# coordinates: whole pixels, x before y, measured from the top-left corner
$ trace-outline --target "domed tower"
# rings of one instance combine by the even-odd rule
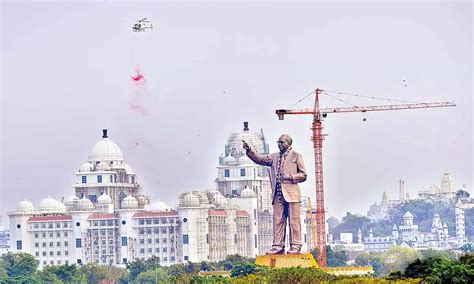
[[[141,190],[136,173],[134,173],[131,167],[125,161],[121,150],[118,145],[108,138],[107,129],[103,129],[102,138],[93,146],[87,162],[81,165],[79,170],[76,174],[76,182],[73,186],[77,197],[81,198],[85,196],[94,204],[98,204],[98,198],[104,193],[110,197],[112,201],[113,208],[119,208],[124,195],[130,194],[136,198],[141,194]],[[145,203],[140,205],[144,207]]]
[[[36,212],[32,203],[26,199],[18,203],[16,210],[12,212],[8,212],[9,219],[10,241],[11,244],[10,251],[15,252],[27,252],[31,251],[33,242],[29,230],[29,226],[28,222],[29,218],[33,216]]]
[[[255,191],[258,196],[259,212],[265,211],[272,212],[271,199],[271,189],[268,174],[268,170],[263,166],[257,165],[247,157],[242,145],[242,140],[247,142],[251,147],[261,154],[269,154],[269,147],[262,130],[258,132],[251,132],[249,126],[248,122],[244,122],[244,127],[242,132],[231,133],[226,141],[224,154],[219,157],[219,164],[217,168],[217,176],[216,180],[217,188],[226,198],[229,198],[241,196],[241,192],[246,186]]]
[[[200,194],[186,193],[179,196],[181,197],[180,204],[177,209],[181,222],[182,242],[183,258],[180,262],[185,262],[189,261],[194,262],[207,261],[209,254],[209,244],[208,239],[209,225],[207,221],[208,216],[209,204],[201,204],[200,200],[205,201],[205,200]]]

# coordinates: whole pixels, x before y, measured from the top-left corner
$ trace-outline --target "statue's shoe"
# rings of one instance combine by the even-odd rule
[[[266,255],[279,255],[284,254],[284,248],[280,249],[276,248],[271,248],[267,253],[266,251]]]
[[[287,254],[291,255],[295,255],[300,254],[300,249],[291,249],[287,251]]]

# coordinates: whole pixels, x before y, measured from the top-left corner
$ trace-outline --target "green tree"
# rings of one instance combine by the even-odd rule
[[[148,271],[146,270],[156,269],[160,267],[160,262],[158,257],[154,256],[152,256],[152,257],[145,260],[139,259],[139,258],[133,261],[127,263],[127,269],[129,270],[130,274],[130,278],[131,280],[135,280],[138,275],[143,272]]]
[[[63,281],[56,276],[56,274],[55,274],[50,271],[46,270],[42,270],[42,271],[36,271],[38,283],[58,284],[61,284],[65,282]]]
[[[30,276],[33,277],[36,271],[38,266],[38,262],[32,255],[25,253],[14,253],[10,252],[2,257],[2,266],[6,274],[6,278],[11,280],[26,281]]]
[[[457,259],[457,255],[455,251],[451,250],[439,250],[427,249],[429,250],[424,250],[420,251],[421,255],[423,259],[432,258],[445,258],[453,260],[455,260]]]
[[[351,214],[350,212],[346,212],[346,216],[342,217],[342,222],[334,228],[331,232],[336,240],[337,239],[339,238],[340,233],[348,232],[349,233],[353,233],[353,241],[357,241],[357,234],[360,227],[363,231],[367,230],[368,232],[368,225],[372,221],[366,217],[355,214]]]
[[[148,270],[140,273],[133,282],[134,283],[146,284],[148,283],[152,284],[159,283],[167,282],[170,280],[170,276],[167,272],[165,268],[161,267],[157,268]]]
[[[260,272],[266,272],[268,269],[265,267],[254,264],[256,263],[250,262],[243,262],[245,263],[240,263],[235,265],[232,269],[231,272],[231,276],[234,277],[239,277]]]
[[[381,254],[382,266],[381,271],[381,275],[386,275],[392,271],[399,270],[404,270],[407,266],[409,264],[415,260],[421,257],[421,253],[413,248],[398,246],[393,246],[385,252]]]
[[[78,267],[74,264],[70,265],[66,264],[63,265],[49,266],[44,267],[43,270],[45,272],[49,272],[55,274],[61,281],[66,282],[77,282],[80,277],[79,275],[80,273]]]
[[[102,280],[107,278],[108,274],[108,268],[105,266],[94,263],[86,263],[88,264],[82,266],[79,270],[80,270],[80,272],[84,274],[88,284],[94,283],[98,283]]]
[[[423,260],[417,259],[406,267],[404,274],[405,277],[420,278],[429,283],[471,283],[474,279],[474,267],[467,265],[463,262],[444,258],[429,258]]]
[[[355,260],[355,265],[358,266],[372,266],[374,273],[375,276],[379,276],[381,274],[382,266],[381,253],[377,252],[372,252],[368,253],[364,253],[357,256]]]
[[[346,265],[348,258],[346,251],[340,250],[333,250],[330,246],[326,246],[326,252],[327,266],[330,267],[335,267],[346,266]],[[315,259],[316,261],[317,259],[318,251],[314,248],[312,251],[311,249],[311,253]]]

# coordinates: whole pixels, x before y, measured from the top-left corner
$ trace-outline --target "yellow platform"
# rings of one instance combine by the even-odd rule
[[[270,268],[277,268],[296,267],[298,266],[303,267],[307,267],[318,268],[319,267],[311,253],[304,253],[306,254],[288,255],[287,254],[281,255],[265,255],[257,256],[255,263],[258,265],[266,266]]]

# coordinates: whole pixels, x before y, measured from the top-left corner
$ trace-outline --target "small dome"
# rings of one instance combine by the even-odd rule
[[[71,195],[73,196],[70,196],[66,199],[65,204],[68,205],[73,205],[78,203],[79,199],[76,195]]]
[[[413,216],[408,210],[403,216],[404,219],[413,218]]]
[[[97,164],[96,169],[98,171],[110,171],[111,169],[110,165],[108,164],[110,163],[105,162],[101,162]]]
[[[94,166],[90,163],[88,162],[83,164],[82,164],[79,170],[79,172],[88,172],[92,171],[93,167]]]
[[[129,164],[125,164],[125,167],[124,167],[127,174],[132,174],[133,172],[133,171],[130,165]]]
[[[196,207],[200,205],[200,204],[198,196],[194,195],[193,193],[189,193],[183,197],[183,207]]]
[[[25,199],[25,200],[22,201],[18,203],[17,210],[18,212],[22,212],[26,213],[29,212],[34,211],[34,207],[33,204],[29,201]]]
[[[159,201],[152,203],[148,206],[148,210],[150,211],[157,212],[171,211],[172,209],[172,208],[163,202]]]
[[[124,209],[134,209],[138,208],[138,203],[137,199],[130,195],[128,195],[122,200],[121,204],[121,208]]]
[[[92,201],[88,199],[84,196],[83,198],[78,201],[77,205],[77,209],[81,211],[89,211],[94,209],[94,207]]]
[[[229,154],[229,155],[224,158],[223,161],[224,165],[229,165],[236,164],[238,163],[237,159],[233,157],[233,156]]]
[[[107,134],[107,130],[103,130],[104,132],[102,139],[97,142],[93,147],[90,155],[89,156],[89,161],[92,162],[101,161],[99,162],[106,161],[122,161],[124,160],[122,152],[118,146],[113,141],[109,140]]]
[[[200,204],[209,204],[209,201],[205,193],[200,191],[194,191],[193,194],[194,194],[198,197]]]
[[[434,214],[434,218],[439,218],[441,216],[438,214]]]
[[[147,198],[143,195],[142,194],[138,195],[136,199],[137,199],[138,204],[141,206],[146,205],[148,202]]]
[[[241,165],[245,165],[254,164],[254,162],[247,156],[245,155],[241,157],[238,160],[239,164]]]
[[[98,203],[101,204],[112,204],[112,200],[110,196],[105,193],[104,193],[98,197]]]
[[[41,200],[39,206],[38,205],[38,210],[42,212],[64,212],[65,210],[65,205],[55,199],[48,196],[48,197]]]
[[[246,187],[241,191],[241,195],[239,195],[243,198],[250,198],[255,197],[255,194],[253,190],[248,187]]]

